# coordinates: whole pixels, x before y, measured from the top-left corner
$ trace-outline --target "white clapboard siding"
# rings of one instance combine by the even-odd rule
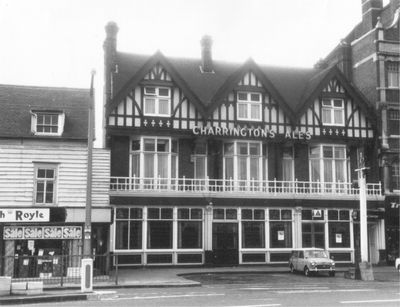
[[[0,206],[13,206],[17,205],[26,206],[30,206],[34,205],[34,171],[35,163],[56,163],[58,167],[58,172],[56,182],[56,198],[58,206],[78,207],[85,206],[86,201],[87,169],[87,145],[80,143],[74,144],[56,145],[42,142],[37,145],[33,144],[25,145],[8,145],[0,146]],[[93,206],[108,206],[109,202],[108,197],[109,181],[109,165],[110,155],[108,150],[102,149],[94,149],[93,154]]]

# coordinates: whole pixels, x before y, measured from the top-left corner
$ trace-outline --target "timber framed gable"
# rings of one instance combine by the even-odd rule
[[[298,110],[297,128],[301,131],[308,131],[313,135],[317,137],[333,138],[334,139],[353,138],[372,139],[375,135],[375,117],[365,102],[366,101],[358,91],[353,87],[336,67],[331,67],[323,76],[319,76],[319,80],[313,80],[314,84],[307,89],[310,95],[303,100],[302,108]]]
[[[164,56],[159,52],[152,56],[147,62],[125,85],[106,108],[107,126],[111,127],[138,128],[162,128],[187,129],[196,125],[204,118],[204,109],[202,104],[189,87],[174,69]]]

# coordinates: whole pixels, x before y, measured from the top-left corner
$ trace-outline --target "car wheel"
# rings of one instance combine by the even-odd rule
[[[309,267],[305,267],[304,270],[304,274],[306,277],[310,277],[310,273],[311,273],[308,268]]]
[[[400,263],[397,267],[397,269],[400,273]]]
[[[291,273],[295,273],[295,270],[293,265],[291,263],[290,267],[290,271]]]
[[[329,276],[332,277],[336,276],[335,275],[335,272],[333,271],[334,272],[329,272]]]

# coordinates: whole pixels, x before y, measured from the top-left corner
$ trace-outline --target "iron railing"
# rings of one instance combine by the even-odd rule
[[[80,284],[81,280],[81,260],[88,257],[81,255],[54,255],[38,256],[17,255],[13,256],[6,256],[0,257],[0,276],[11,276],[13,282],[26,281],[43,281],[43,285],[57,285],[61,287],[72,284]],[[93,259],[93,282],[99,282],[110,281],[110,273],[112,260],[110,254],[91,256]]]
[[[352,183],[340,182],[319,182],[303,181],[253,180],[213,179],[205,178],[207,179],[179,178],[174,179],[168,178],[117,177],[110,177],[110,190],[117,192],[150,192],[154,191],[182,193],[188,192],[211,193],[233,193],[237,192],[249,194],[256,194],[281,195],[285,194],[306,195],[359,195],[360,191],[359,187]],[[367,196],[382,196],[381,188],[381,183],[368,183],[366,190]]]

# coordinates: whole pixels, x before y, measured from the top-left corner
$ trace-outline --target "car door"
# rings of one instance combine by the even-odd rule
[[[298,252],[297,263],[296,270],[302,271],[304,267],[304,251],[300,251]]]

